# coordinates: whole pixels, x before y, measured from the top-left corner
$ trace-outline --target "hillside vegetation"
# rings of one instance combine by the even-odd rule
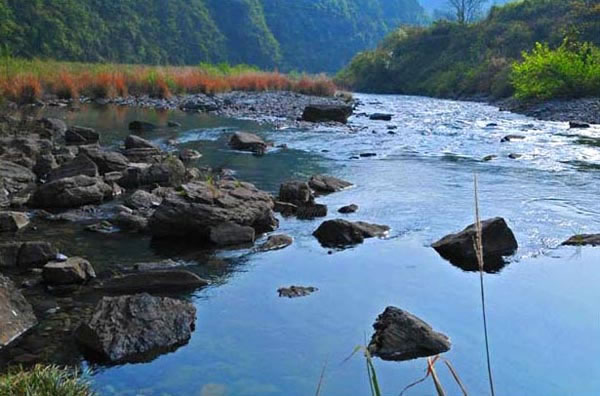
[[[247,63],[261,67],[314,72],[339,70],[356,52],[372,47],[388,33],[404,23],[420,23],[424,21],[424,11],[416,0],[158,0],[0,0],[0,46],[8,46],[14,56],[48,58],[68,61],[189,65],[205,62]]]
[[[521,97],[539,97],[568,96],[575,92],[579,95],[589,94],[589,90],[563,89],[553,90],[550,94],[537,92],[533,84],[550,86],[549,80],[569,78],[571,82],[560,85],[587,84],[593,91],[594,82],[584,81],[600,74],[594,72],[594,66],[583,66],[576,62],[563,62],[569,59],[589,59],[584,62],[592,62],[593,56],[571,55],[580,52],[580,44],[566,47],[550,62],[543,62],[540,57],[548,57],[565,42],[600,44],[600,0],[524,0],[499,7],[492,8],[487,18],[473,24],[465,25],[441,21],[425,28],[402,28],[388,35],[375,50],[359,53],[337,77],[337,83],[359,91],[426,95],[444,97],[466,97],[478,95],[505,97],[515,94],[515,86],[519,86]],[[532,67],[519,69],[515,62],[522,62],[524,52],[534,50],[538,42],[545,46],[535,50],[525,63]],[[598,55],[592,44],[588,45],[584,51]],[[521,85],[515,84],[520,77]]]

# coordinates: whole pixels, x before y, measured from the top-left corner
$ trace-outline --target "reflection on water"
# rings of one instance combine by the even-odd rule
[[[599,173],[600,153],[595,145],[580,142],[600,138],[600,128],[572,133],[566,124],[537,121],[480,104],[410,97],[358,95],[364,104],[358,111],[393,113],[392,122],[372,121],[365,117],[352,117],[352,130],[276,130],[247,121],[230,120],[205,115],[122,108],[87,108],[66,114],[69,123],[94,127],[101,131],[103,144],[119,145],[127,133],[127,122],[138,119],[164,126],[169,121],[181,122],[182,128],[162,128],[143,134],[168,149],[193,148],[203,154],[197,165],[233,169],[238,176],[274,193],[283,180],[307,177],[315,173],[327,173],[354,182],[357,187],[318,199],[329,206],[329,218],[341,217],[392,226],[391,238],[370,240],[350,250],[328,254],[311,235],[321,222],[282,218],[280,231],[295,237],[294,245],[284,250],[265,253],[246,251],[202,252],[191,246],[155,246],[144,236],[125,234],[100,235],[80,232],[82,225],[54,224],[39,230],[67,253],[86,256],[97,266],[107,269],[167,258],[179,259],[195,272],[217,281],[215,286],[190,295],[198,310],[197,328],[188,345],[147,364],[127,365],[99,370],[94,377],[95,387],[105,395],[314,394],[324,362],[328,362],[323,394],[368,394],[368,384],[362,359],[339,363],[370,334],[373,321],[387,305],[396,305],[417,315],[452,338],[453,349],[447,354],[472,394],[487,393],[477,274],[450,265],[429,247],[431,242],[472,222],[472,174],[479,174],[482,217],[503,216],[515,233],[520,249],[500,273],[486,275],[488,318],[496,389],[503,394],[596,394],[600,387],[598,308],[599,250],[582,249],[576,257],[573,249],[555,246],[572,234],[600,231]],[[423,374],[424,360],[395,363],[375,361],[384,394],[394,394]],[[260,158],[228,149],[227,138],[234,129],[255,132],[278,145],[286,144],[289,149],[277,149]],[[276,289],[293,284],[318,287],[319,292],[302,299],[279,299]],[[338,215],[337,209],[352,202],[361,208],[356,214]],[[503,136],[522,133],[527,139],[501,143]],[[432,389],[424,384],[414,394],[432,394]],[[507,158],[512,152],[524,155],[518,161]],[[448,374],[441,372],[442,382],[452,384]],[[376,157],[360,158],[360,153],[377,153]],[[481,161],[486,155],[498,155],[493,161]]]

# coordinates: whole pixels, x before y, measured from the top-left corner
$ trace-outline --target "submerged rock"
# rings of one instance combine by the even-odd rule
[[[258,247],[258,250],[263,252],[283,249],[293,244],[293,238],[287,235],[283,234],[279,234],[277,235],[272,235],[268,237],[267,241]]]
[[[331,220],[323,222],[313,234],[324,247],[345,247],[362,243],[366,238],[381,237],[385,236],[389,231],[390,227],[382,225],[371,224],[363,222],[351,222],[341,219]]]
[[[312,176],[308,183],[311,188],[318,194],[327,194],[341,191],[350,187],[354,185],[349,182],[330,176],[324,175],[316,175]]]
[[[52,285],[61,285],[83,283],[91,279],[96,277],[95,271],[90,263],[85,259],[78,257],[73,257],[61,262],[54,261],[47,264],[43,267],[42,276],[46,283]]]
[[[574,121],[570,121],[569,123],[569,127],[572,129],[586,129],[591,127],[590,124],[582,122]]]
[[[373,355],[389,361],[401,361],[437,355],[448,351],[451,346],[449,338],[443,334],[435,331],[425,322],[412,314],[401,309],[389,306],[379,315],[374,325],[375,332],[368,346],[369,352]]]
[[[0,232],[15,232],[28,225],[29,223],[29,219],[26,213],[9,211],[0,211]]]
[[[243,182],[231,181],[221,181],[212,183],[195,181],[182,186],[181,191],[166,197],[150,219],[149,227],[153,236],[159,238],[192,238],[195,242],[216,243],[226,242],[221,233],[221,227],[225,224],[234,224],[240,227],[251,227],[258,234],[275,230],[278,226],[278,222],[273,213],[273,202],[271,196],[267,193],[259,190],[251,184]],[[250,236],[249,230],[245,228],[236,228],[246,236]],[[235,243],[240,242],[237,237]]]
[[[178,292],[193,290],[209,285],[208,281],[191,272],[184,270],[160,270],[127,274],[105,280],[94,286],[95,289],[103,292],[117,294],[127,294],[144,292],[153,293]]]
[[[129,130],[138,131],[148,131],[156,129],[157,127],[156,125],[149,122],[141,121],[136,120],[129,123]]]
[[[307,296],[319,290],[314,287],[292,286],[289,287],[283,287],[278,289],[277,291],[280,297],[295,298]]]
[[[392,117],[393,117],[392,114],[380,113],[374,113],[369,116],[370,121],[371,120],[390,121],[391,121]]]
[[[38,323],[34,313],[31,305],[17,288],[11,280],[0,274],[0,350],[10,344]]]
[[[484,270],[490,272],[496,272],[498,261],[502,261],[502,257],[512,255],[518,248],[518,244],[512,231],[503,218],[498,217],[482,221],[481,220],[482,234],[483,256],[485,265]],[[478,270],[478,266],[476,254],[474,246],[474,240],[476,232],[475,225],[472,224],[459,233],[448,235],[431,245],[443,258],[466,270]]]
[[[348,214],[357,212],[359,208],[358,205],[354,204],[349,204],[351,205],[344,206],[339,209],[338,212],[342,214]]]
[[[566,241],[562,243],[562,245],[569,246],[600,246],[600,234],[579,234],[571,237]]]
[[[114,363],[148,361],[160,354],[184,344],[188,341],[194,328],[196,311],[191,303],[169,298],[154,297],[147,294],[113,297],[105,297],[98,303],[90,320],[79,327],[76,331],[76,338],[80,344],[94,353],[101,359]]]
[[[236,132],[230,139],[229,144],[234,150],[248,151],[256,153],[263,153],[267,150],[267,145],[262,138],[256,135],[251,133],[241,132]]]
[[[505,136],[501,139],[501,143],[510,142],[516,140],[524,140],[525,138],[525,136],[519,135],[509,135]]]
[[[352,114],[353,110],[351,106],[347,105],[327,104],[313,104],[305,107],[304,111],[302,115],[302,120],[310,122],[323,122],[334,121],[346,124],[348,119]]]

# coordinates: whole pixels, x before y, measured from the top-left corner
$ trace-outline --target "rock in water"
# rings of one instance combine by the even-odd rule
[[[308,183],[299,181],[290,181],[284,183],[280,186],[279,197],[279,201],[292,204],[297,206],[312,205],[314,202],[314,196]]]
[[[72,208],[90,204],[101,204],[105,199],[112,198],[113,189],[101,179],[82,175],[80,176],[70,177],[57,180],[39,186],[32,198],[32,203],[34,207],[43,208]]]
[[[130,122],[129,126],[129,130],[138,131],[148,131],[156,129],[156,125],[153,124],[148,122],[142,121],[136,121],[138,120]]]
[[[339,247],[341,248],[361,243],[367,238],[378,237],[382,237],[386,235],[390,229],[388,226],[365,223],[366,222],[351,222],[341,219],[331,220],[323,222],[313,234],[324,247]]]
[[[94,287],[98,290],[114,294],[133,293],[140,293],[145,292],[152,293],[179,292],[193,290],[209,285],[209,282],[201,278],[197,275],[189,271],[183,270],[159,270],[157,271],[152,271],[128,274],[121,276],[108,279],[103,281]]]
[[[389,121],[391,121],[392,117],[392,114],[380,113],[374,113],[369,116],[370,120]]]
[[[569,122],[570,129],[583,129],[590,128],[590,124],[582,122],[574,121]]]
[[[277,235],[272,235],[268,237],[267,241],[258,247],[258,251],[270,251],[283,249],[293,244],[293,238],[287,235],[281,234]]]
[[[307,296],[319,290],[314,287],[292,286],[288,288],[282,287],[277,290],[280,297],[295,298]]]
[[[322,175],[316,175],[312,176],[308,183],[311,188],[318,194],[327,194],[336,192],[341,191],[350,187],[354,185],[349,182],[330,176]]]
[[[344,206],[339,209],[338,212],[342,214],[348,214],[357,212],[359,208],[358,205],[354,204],[349,204],[351,205]]]
[[[12,281],[0,274],[0,350],[4,347],[8,345],[37,324],[37,319],[30,304],[16,287]]]
[[[15,232],[29,224],[29,218],[25,213],[8,211],[6,212],[0,212],[0,232]]]
[[[435,331],[426,323],[417,317],[405,311],[395,307],[387,307],[383,313],[379,315],[374,325],[375,332],[368,346],[368,350],[373,356],[377,356],[384,360],[393,361],[401,361],[437,355],[448,351],[451,346],[449,338],[443,334]]]
[[[78,257],[72,257],[63,262],[50,262],[43,267],[42,277],[47,284],[56,285],[61,285],[83,283],[91,279],[96,277],[95,271],[90,263],[85,259]]]
[[[232,148],[236,150],[247,151],[258,153],[263,153],[267,150],[267,145],[262,138],[256,135],[251,133],[241,132],[236,132],[230,139],[229,144]]]
[[[99,142],[100,136],[94,129],[90,128],[76,126],[72,126],[66,131],[65,138],[66,142],[69,144],[81,145],[94,144]]]
[[[482,239],[484,262],[495,263],[504,256],[512,255],[518,248],[518,244],[513,233],[503,218],[497,217],[481,221],[482,233]],[[467,270],[478,270],[476,254],[474,247],[475,229],[475,225],[472,224],[459,233],[448,235],[433,244],[432,247],[444,258],[456,265]]]
[[[327,217],[328,209],[326,205],[322,204],[312,203],[314,204],[298,206],[296,210],[296,215],[298,219],[309,220],[320,217]]]
[[[334,121],[346,124],[348,119],[352,114],[353,110],[351,106],[347,105],[334,105],[332,104],[328,105],[325,104],[321,105],[309,105],[305,107],[302,117],[302,121],[315,122],[323,122]]]
[[[566,241],[562,243],[562,245],[569,246],[600,246],[600,234],[578,234],[580,235],[575,235],[570,238]]]
[[[147,361],[161,354],[172,350],[188,341],[194,328],[196,311],[191,303],[169,298],[154,297],[147,294],[115,297],[105,297],[98,303],[90,320],[79,327],[76,332],[77,341],[96,354],[100,359],[115,363]]]
[[[129,135],[125,140],[125,150],[136,149],[153,149],[160,152],[160,148],[151,142],[136,135]]]
[[[250,227],[258,234],[273,231],[278,227],[278,222],[273,213],[273,201],[271,196],[248,183],[233,181],[221,181],[212,183],[195,181],[182,186],[181,191],[166,197],[150,218],[149,227],[153,236],[157,238],[190,238],[197,242],[227,244],[225,238],[220,238],[223,225],[230,223],[242,227]],[[254,242],[250,238],[251,234],[247,228],[237,228],[236,234],[247,236],[245,242]],[[235,244],[240,243],[242,239],[235,237]]]

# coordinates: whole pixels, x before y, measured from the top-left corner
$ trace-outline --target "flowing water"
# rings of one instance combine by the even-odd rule
[[[138,119],[165,124],[167,120],[183,123],[180,129],[160,129],[145,135],[159,143],[176,138],[176,146],[193,148],[204,154],[197,164],[235,169],[237,176],[275,194],[282,181],[323,172],[356,183],[354,188],[318,199],[329,206],[329,218],[340,217],[392,226],[390,238],[369,240],[355,248],[329,253],[311,235],[321,222],[281,219],[280,231],[294,237],[295,243],[285,250],[263,253],[238,250],[204,254],[186,248],[156,249],[148,238],[116,234],[108,236],[73,232],[71,224],[46,231],[71,254],[85,255],[100,269],[169,257],[185,261],[191,269],[215,281],[215,285],[189,295],[197,309],[197,327],[188,345],[148,363],[94,369],[94,387],[106,395],[313,395],[326,364],[322,395],[356,395],[370,393],[364,361],[358,355],[343,363],[357,345],[368,343],[375,318],[390,304],[412,312],[452,339],[452,350],[446,354],[472,395],[488,393],[480,301],[478,273],[464,271],[439,257],[428,245],[448,233],[460,230],[473,221],[473,174],[478,174],[482,217],[504,216],[517,236],[520,249],[498,273],[485,275],[491,355],[496,390],[499,395],[531,395],[598,394],[600,390],[600,316],[599,311],[600,249],[559,247],[560,242],[575,233],[600,231],[600,128],[570,131],[565,123],[544,122],[505,112],[484,104],[398,96],[356,95],[363,103],[356,112],[385,112],[395,114],[391,122],[373,121],[359,115],[351,118],[351,128],[277,129],[252,122],[173,112],[124,108],[85,108],[80,112],[68,114],[68,123],[94,127],[103,133],[103,144],[116,145],[123,141],[129,120]],[[374,361],[384,395],[392,395],[425,374],[425,359],[398,363]],[[235,130],[251,131],[288,148],[273,150],[261,158],[227,149],[227,137]],[[315,286],[320,290],[308,297],[290,300],[277,297],[277,288],[292,285]],[[439,372],[449,394],[459,394],[449,374],[439,365]],[[352,203],[361,206],[357,214],[337,215],[337,207]],[[433,385],[429,381],[412,390],[413,395],[435,394]],[[525,139],[502,143],[500,139],[509,134],[523,135]],[[487,155],[498,155],[494,160],[482,161]],[[523,155],[517,159],[507,157],[512,153]],[[359,157],[372,152],[375,157]]]

